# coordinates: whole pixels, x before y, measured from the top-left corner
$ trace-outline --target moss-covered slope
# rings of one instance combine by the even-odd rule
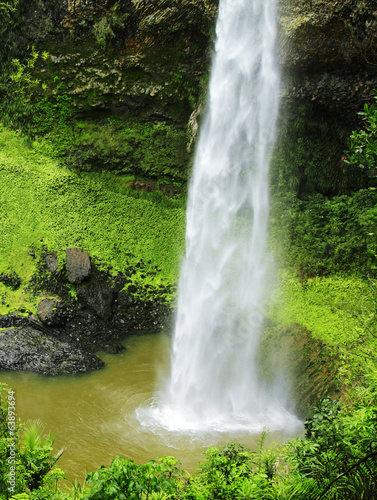
[[[38,257],[44,247],[57,252],[62,266],[66,248],[78,246],[113,269],[112,273],[125,270],[128,264],[143,261],[145,274],[152,271],[154,284],[165,283],[174,283],[178,276],[179,256],[183,251],[184,229],[184,208],[181,201],[173,201],[157,193],[137,193],[129,188],[128,181],[108,174],[94,174],[78,175],[70,171],[49,156],[42,144],[29,145],[16,134],[1,128],[0,133],[0,235],[0,274],[14,272],[21,280],[21,286],[15,289],[0,282],[0,314],[7,313],[30,302],[28,309],[35,310],[34,299],[26,295],[25,287],[35,271]],[[131,278],[136,282],[151,279],[150,275],[143,278],[141,270]]]

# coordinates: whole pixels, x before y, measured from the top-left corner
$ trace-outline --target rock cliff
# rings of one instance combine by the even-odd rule
[[[377,87],[377,3],[373,0],[350,0],[346,2],[342,0],[281,0],[280,5],[280,43],[285,79],[284,96],[291,99],[314,100],[324,104],[352,120],[352,114],[361,109],[364,102],[370,102],[373,88]]]

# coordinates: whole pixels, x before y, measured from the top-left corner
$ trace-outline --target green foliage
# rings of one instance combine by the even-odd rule
[[[313,276],[349,272],[374,275],[377,263],[376,191],[373,185],[374,169],[377,157],[377,111],[374,105],[366,105],[362,115],[365,126],[363,130],[353,132],[348,144],[347,156],[342,155],[346,138],[347,130],[334,118],[326,118],[318,105],[301,107],[294,121],[283,122],[272,165],[271,182],[273,192],[271,238],[281,265],[294,266],[302,279]]]
[[[336,276],[307,279],[304,283],[291,273],[284,273],[280,279],[280,285],[274,300],[267,313],[268,317],[282,325],[300,324],[312,333],[313,337],[321,340],[330,345],[341,344],[345,345],[350,338],[350,332],[354,331],[358,322],[345,312],[345,305],[356,296],[361,297],[366,296],[368,284],[359,278]]]
[[[105,48],[108,40],[115,37],[115,35],[111,27],[111,25],[107,17],[105,16],[98,21],[94,26],[93,31],[97,42],[100,47]]]
[[[376,256],[377,250],[377,193],[374,187],[356,192],[352,195],[327,198],[319,194],[310,196],[307,201],[289,200],[280,200],[274,204],[272,214],[274,221],[271,227],[271,234],[272,240],[279,248],[279,241],[283,241],[286,247],[283,259],[285,265],[295,267],[300,277],[304,279],[318,275],[327,275],[341,272],[346,273],[373,274],[376,268],[377,260]]]
[[[163,122],[155,123],[125,122],[114,120],[109,120],[105,123],[99,124],[87,122],[78,122],[74,130],[69,152],[66,160],[68,164],[83,170],[105,170],[157,179],[167,182],[176,181],[182,183],[187,177],[188,154],[186,150],[186,132],[172,125]],[[62,139],[53,137],[55,144]]]
[[[221,448],[211,447],[205,451],[206,461],[200,464],[200,468],[196,475],[187,482],[179,498],[190,500],[208,500],[212,499],[233,500],[247,500],[265,495],[268,489],[273,488],[274,469],[277,456],[275,448],[264,450],[263,443],[266,432],[263,432],[257,452],[252,452],[239,443],[231,443]]]
[[[153,498],[152,493],[155,493],[154,498],[166,498],[166,495],[170,495],[176,493],[177,489],[177,481],[181,474],[177,466],[179,462],[171,457],[160,458],[160,463],[151,461],[146,464],[137,465],[131,460],[121,457],[113,460],[109,468],[102,467],[97,471],[88,474],[87,481],[91,489],[90,494],[84,500],[135,500]]]
[[[52,436],[51,433],[45,434],[40,422],[29,422],[23,430],[23,434],[20,443],[20,457],[25,469],[25,478],[29,489],[33,490],[40,487],[45,477],[52,469],[64,450],[60,450],[57,454],[53,456],[53,446],[58,436]]]
[[[101,122],[77,121],[77,110],[73,98],[66,85],[60,81],[59,77],[55,76],[48,86],[35,77],[35,67],[41,59],[46,59],[47,53],[39,54],[34,48],[31,55],[24,64],[17,60],[12,61],[12,73],[3,88],[7,98],[0,100],[0,110],[4,124],[15,129],[19,129],[29,137],[46,137],[50,143],[51,154],[64,160],[67,165],[76,170],[97,171],[107,170],[127,174],[157,179],[161,182],[170,182],[181,184],[186,181],[189,155],[186,149],[187,139],[186,131],[181,127],[163,122],[143,122],[136,120],[109,119]],[[172,85],[175,89],[179,84],[173,77]],[[181,74],[182,80],[186,82],[186,78]]]
[[[63,472],[59,469],[52,470],[55,464],[61,455],[62,450],[53,456],[52,446],[57,438],[45,433],[39,423],[33,422],[26,425],[21,424],[16,418],[15,407],[15,396],[13,391],[3,384],[0,384],[0,499],[19,498],[30,498],[27,494],[23,493],[24,489],[35,490],[46,484],[53,482],[56,490],[57,481],[61,478],[65,477]],[[35,500],[45,498],[41,496],[32,496]]]
[[[47,2],[43,4],[38,0],[2,0],[0,3],[0,38],[2,42],[0,49],[0,68],[3,72],[11,60],[16,58],[22,60],[27,56],[27,52],[32,45],[47,39],[51,32],[53,26],[52,19],[52,11],[55,9],[56,14],[56,2]]]
[[[367,404],[360,404],[351,408],[343,407],[336,401],[324,400],[317,405],[312,416],[305,423],[305,439],[300,438],[290,444],[292,452],[289,457],[289,461],[300,475],[302,481],[308,479],[316,481],[312,484],[314,491],[330,492],[323,498],[350,499],[373,499],[377,489],[377,422],[376,393]]]
[[[116,1],[107,14],[93,24],[93,33],[97,43],[103,49],[126,28],[131,17],[131,13],[127,10],[131,7]]]
[[[343,119],[331,114],[319,104],[313,102],[304,104],[297,109],[292,110],[287,106],[282,110],[279,126],[279,133],[272,160],[271,171],[271,187],[274,197],[283,196],[293,192],[300,199],[305,199],[314,193],[320,193],[327,196],[331,196],[350,193],[360,188],[366,187],[365,175],[358,169],[344,164],[343,153],[350,131]]]
[[[347,164],[371,171],[371,175],[376,176],[377,160],[377,106],[373,104],[369,106],[365,103],[364,107],[364,111],[357,113],[362,117],[364,128],[360,130],[353,131],[348,143],[348,150],[346,151],[347,159],[345,160]],[[377,101],[377,92],[374,99]]]
[[[330,388],[330,394],[340,390],[343,397],[350,398],[357,387],[377,384],[377,364],[375,354],[377,347],[377,321],[376,312],[377,308],[376,283],[373,279],[364,280],[353,276],[335,276],[309,279],[301,281],[292,274],[285,273],[281,276],[279,288],[266,314],[278,327],[278,332],[288,329],[295,332],[295,325],[309,333],[313,342],[320,342],[320,355],[306,360],[307,366],[313,374],[312,379],[314,384],[316,370],[322,374],[322,378],[315,384],[316,390],[323,394]],[[319,368],[322,363],[326,374]],[[300,346],[300,335],[296,340]]]
[[[13,59],[3,75],[5,82],[0,81],[0,93],[3,93],[3,97],[0,101],[0,110],[3,123],[12,128],[20,128],[26,132],[31,132],[32,126],[33,116],[35,112],[34,108],[33,97],[38,91],[42,90],[43,85],[40,80],[33,75],[33,71],[39,59],[46,59],[47,53],[40,54],[33,46],[31,53],[24,63],[17,59]]]
[[[68,134],[71,123],[70,123],[74,113],[72,101],[72,98],[67,95],[67,87],[63,84],[59,82],[59,78],[55,77],[56,88],[50,98],[46,97],[36,103],[33,116],[33,133],[37,135],[44,135],[54,130],[55,134]]]

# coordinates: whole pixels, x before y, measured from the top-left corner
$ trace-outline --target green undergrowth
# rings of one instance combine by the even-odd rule
[[[377,229],[377,213],[376,209],[377,197],[376,187],[371,186],[366,189],[360,189],[351,194],[329,197],[317,193],[309,196],[305,201],[300,200],[291,193],[284,191],[272,198],[270,237],[274,251],[281,267],[294,267],[302,278],[343,273],[364,275],[376,273]]]
[[[375,360],[375,353],[377,349],[377,315],[376,311],[377,297],[377,288],[375,280],[369,279],[362,279],[356,276],[342,276],[318,277],[305,280],[301,280],[291,272],[285,272],[282,276],[273,301],[267,313],[269,318],[280,327],[286,327],[293,324],[300,325],[311,334],[312,338],[321,342],[327,346],[333,354],[342,370],[349,372],[349,383],[351,379],[368,378],[377,379],[377,364]]]
[[[183,250],[184,238],[184,201],[167,199],[160,193],[138,193],[131,189],[123,178],[109,174],[91,173],[79,175],[63,166],[48,154],[48,148],[42,143],[29,143],[16,133],[0,127],[0,196],[1,204],[0,233],[0,274],[14,271],[21,280],[20,288],[14,290],[0,283],[0,314],[23,308],[35,310],[34,300],[26,295],[25,286],[35,271],[39,255],[45,249],[57,251],[60,267],[64,262],[66,248],[78,247],[109,266],[112,273],[124,270],[128,265],[143,261],[144,278],[135,273],[133,280],[152,280],[154,285],[174,283],[178,277],[179,257]],[[158,271],[148,277],[148,269]]]
[[[39,120],[35,129],[41,135],[50,131],[47,136],[53,145],[56,153],[60,153],[66,164],[75,170],[81,171],[107,171],[150,178],[163,183],[176,184],[180,186],[185,183],[187,176],[187,166],[189,162],[189,155],[186,148],[187,136],[186,131],[162,122],[152,122],[126,121],[109,118],[101,123],[86,121],[77,121],[73,123],[60,125],[58,121],[60,116],[48,100],[44,100],[37,104],[37,110],[41,113],[34,116],[34,121]]]
[[[350,316],[346,313],[347,307],[359,297],[364,296],[367,290],[367,285],[360,278],[334,276],[330,277],[308,279],[304,281],[286,271],[283,275],[272,306],[271,317],[282,324],[298,323],[312,332],[313,336],[332,344],[339,342],[347,338],[347,330],[354,326],[350,320]]]

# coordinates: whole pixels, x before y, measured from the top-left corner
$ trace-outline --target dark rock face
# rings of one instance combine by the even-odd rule
[[[347,65],[352,65],[357,69],[376,62],[377,55],[375,51],[377,40],[377,5],[375,0],[317,0],[281,0],[279,21],[281,32],[282,51],[285,65],[294,68],[300,68],[309,71],[337,70]]]
[[[43,299],[38,305],[37,313],[39,318],[45,325],[50,326],[60,326],[66,323],[68,318],[68,312],[64,302],[58,299]]]
[[[208,41],[214,26],[216,9],[210,0],[182,0],[176,5],[169,0],[122,0],[114,10],[115,0],[85,0],[54,2],[48,0],[36,9],[36,15],[47,17],[49,21],[48,33],[43,34],[52,46],[43,69],[44,76],[52,77],[56,75],[67,84],[67,91],[77,107],[88,112],[106,110],[124,115],[134,114],[135,109],[147,119],[158,117],[167,121],[178,119],[172,108],[180,104],[186,109],[181,112],[187,119],[190,113],[187,90],[184,85],[177,84],[177,74],[183,75],[182,82],[190,82],[198,89],[200,77],[204,72],[204,61],[208,61]],[[34,44],[30,39],[28,46]],[[89,42],[92,48],[88,51]]]
[[[87,284],[78,285],[76,289],[78,300],[86,307],[93,310],[102,319],[110,318],[114,296],[114,291],[111,283],[105,281],[97,278],[97,279],[92,280]]]
[[[66,264],[69,282],[73,284],[75,283],[79,283],[88,277],[90,273],[91,269],[91,265],[90,261],[89,254],[77,248],[66,249]]]
[[[102,368],[105,364],[96,356],[46,335],[30,327],[23,327],[19,328],[9,329],[0,332],[0,370],[30,370],[43,375],[56,375],[78,373],[84,373]]]
[[[11,313],[6,315],[0,316],[0,328],[7,328],[16,327],[27,326],[29,325],[29,321],[28,317],[23,316],[19,315],[16,313]]]
[[[313,0],[309,2],[305,0],[281,0],[280,5],[279,27],[281,56],[283,61],[285,86],[283,96],[294,101],[312,100],[329,107],[331,111],[345,117],[363,109],[363,103],[372,101],[373,89],[377,84],[376,66],[377,62],[377,5],[375,0],[350,0],[346,2],[341,0]]]

